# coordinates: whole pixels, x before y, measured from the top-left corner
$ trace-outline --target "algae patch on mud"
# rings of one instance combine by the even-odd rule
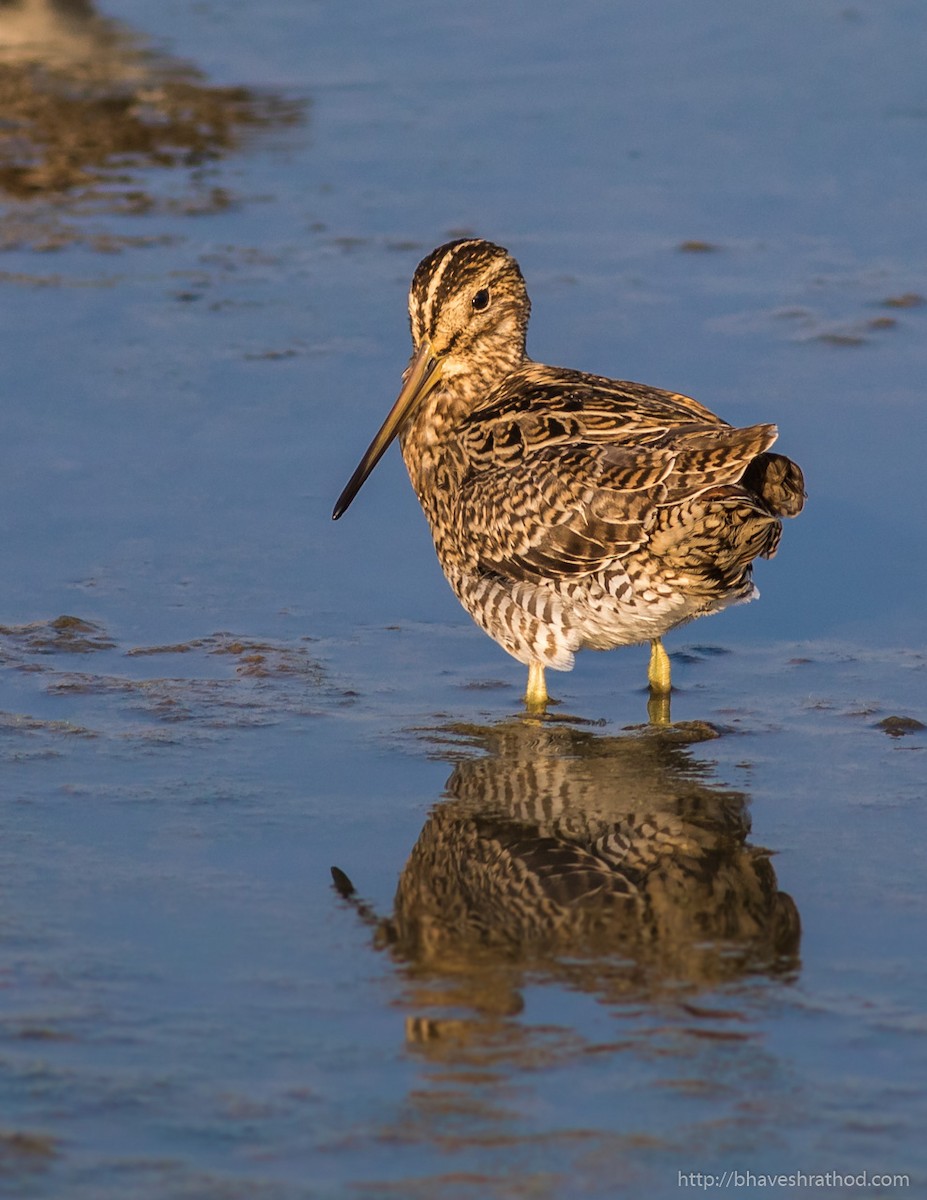
[[[159,240],[148,235],[113,234],[61,220],[62,208],[77,216],[109,214],[136,215],[154,211],[195,215],[222,212],[237,202],[236,195],[209,175],[208,166],[242,149],[254,134],[300,126],[306,119],[307,100],[262,89],[212,85],[197,67],[153,48],[141,33],[96,13],[91,5],[51,4],[34,13],[23,6],[0,6],[0,103],[4,116],[0,132],[0,197],[6,197],[9,209],[0,216],[0,248],[29,247],[48,252],[76,243],[106,253]],[[172,174],[166,190],[150,176],[151,169]]]

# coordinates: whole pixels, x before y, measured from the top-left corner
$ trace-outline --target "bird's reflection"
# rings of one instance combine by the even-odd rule
[[[159,204],[177,211],[203,212],[228,205],[228,197],[190,176],[183,196],[167,198],[140,174],[142,168],[181,167],[192,173],[239,147],[250,129],[301,122],[304,103],[265,92],[211,85],[197,68],[154,49],[141,34],[98,13],[90,0],[0,0],[0,93],[3,97],[3,127],[0,131],[0,192],[9,198],[33,201],[42,197],[69,199],[93,210],[143,212]]]
[[[712,783],[709,766],[693,757],[689,744],[715,735],[704,725],[675,726],[612,737],[548,722],[513,721],[495,726],[443,730],[445,752],[458,756],[443,799],[433,808],[401,874],[392,914],[378,921],[362,904],[360,908],[376,926],[376,940],[406,969],[411,1007],[461,1005],[498,1016],[518,1010],[525,980],[559,981],[607,999],[641,999],[669,991],[688,993],[752,972],[783,973],[795,968],[801,931],[796,906],[778,887],[769,852],[748,844],[747,796]],[[412,1038],[433,1039],[461,1029],[461,1022],[415,1017],[408,1023]],[[346,875],[334,872],[344,896],[354,891]]]

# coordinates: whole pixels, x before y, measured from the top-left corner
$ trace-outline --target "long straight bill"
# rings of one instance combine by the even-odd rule
[[[435,355],[428,341],[424,341],[409,365],[403,387],[395,403],[338,499],[332,514],[333,520],[339,519],[350,505],[358,492],[407,418],[418,404],[437,384],[441,375],[441,361]]]

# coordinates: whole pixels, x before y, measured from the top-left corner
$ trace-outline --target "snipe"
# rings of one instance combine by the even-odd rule
[[[804,503],[803,474],[792,460],[768,451],[778,434],[772,423],[735,428],[689,397],[637,384],[535,363],[526,356],[525,344],[530,305],[520,267],[505,249],[481,239],[461,239],[436,248],[417,267],[408,298],[414,350],[399,397],[339,498],[332,517],[341,517],[397,432],[409,474],[432,531],[438,558],[454,592],[480,627],[529,670],[526,700],[531,709],[547,703],[544,669],[571,670],[576,650],[651,642],[649,682],[655,704],[670,692],[670,662],[660,638],[686,621],[755,597],[752,560],[774,555],[781,532],[780,516],[796,516]]]

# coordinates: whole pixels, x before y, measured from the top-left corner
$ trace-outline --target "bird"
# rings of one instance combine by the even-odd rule
[[[454,593],[479,627],[529,670],[525,701],[529,711],[544,711],[549,701],[545,670],[570,671],[577,651],[650,643],[648,678],[652,703],[667,706],[672,685],[670,660],[661,639],[679,625],[759,595],[752,581],[753,559],[775,555],[784,517],[797,515],[806,499],[802,471],[789,457],[769,451],[779,432],[773,423],[734,427],[685,394],[532,361],[526,353],[526,335],[531,306],[521,267],[503,246],[469,236],[441,245],[419,262],[407,298],[413,349],[398,397],[340,496],[331,515],[339,520],[397,434],[410,479],[432,532],[437,557]]]

